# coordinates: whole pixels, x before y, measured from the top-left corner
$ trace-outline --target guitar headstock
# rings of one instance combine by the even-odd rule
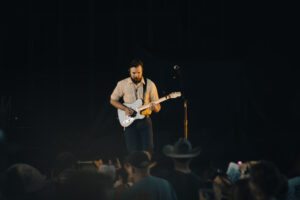
[[[168,98],[176,98],[181,96],[182,95],[181,92],[174,92],[170,93],[168,96],[167,94]]]

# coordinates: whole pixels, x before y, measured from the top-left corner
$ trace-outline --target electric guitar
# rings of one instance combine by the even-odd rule
[[[120,124],[124,127],[124,128],[129,126],[137,119],[142,119],[146,116],[144,114],[143,116],[140,112],[150,107],[151,107],[152,104],[157,104],[167,100],[171,98],[176,98],[181,96],[181,92],[174,92],[159,99],[158,100],[145,105],[142,105],[142,101],[143,100],[139,99],[134,102],[135,103],[129,104],[124,103],[124,105],[134,110],[135,111],[133,115],[129,115],[131,116],[125,114],[125,111],[118,109],[118,116]]]

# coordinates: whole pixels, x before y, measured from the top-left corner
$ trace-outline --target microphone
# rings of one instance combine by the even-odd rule
[[[175,64],[173,68],[175,71],[179,71],[180,70],[180,66],[176,65]]]

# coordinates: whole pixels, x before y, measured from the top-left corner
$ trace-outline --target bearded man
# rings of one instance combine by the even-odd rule
[[[137,100],[142,98],[144,105],[149,103],[152,105],[148,108],[140,113],[146,116],[142,119],[138,119],[134,121],[131,125],[125,128],[124,133],[126,146],[129,154],[135,151],[144,151],[153,152],[153,133],[152,122],[150,116],[153,111],[157,113],[161,108],[160,104],[158,104],[150,103],[158,100],[159,98],[156,86],[152,80],[143,77],[143,62],[137,59],[133,59],[129,66],[129,73],[130,77],[124,79],[118,82],[116,86],[111,95],[110,102],[115,108],[120,109],[124,111],[126,115],[130,116],[135,114],[135,111],[129,107],[126,106],[120,102],[120,99],[123,99],[124,103],[131,104]]]

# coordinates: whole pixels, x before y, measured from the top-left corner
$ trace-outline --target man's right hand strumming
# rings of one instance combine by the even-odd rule
[[[128,116],[132,116],[130,115],[134,114],[134,110],[133,110],[130,108],[126,107],[125,110],[125,114]]]
[[[134,110],[130,108],[125,106],[118,101],[116,100],[110,99],[110,102],[115,108],[123,110],[127,116],[133,115],[135,112]]]

